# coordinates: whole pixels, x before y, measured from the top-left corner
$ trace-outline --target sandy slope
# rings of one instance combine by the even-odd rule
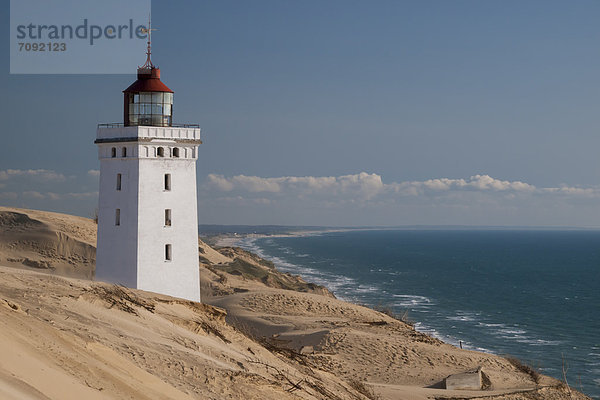
[[[509,400],[586,398],[575,392],[572,396],[554,380],[544,377],[538,384],[501,357],[458,349],[415,331],[411,326],[374,310],[337,300],[325,289],[294,276],[278,272],[269,262],[236,248],[213,249],[199,240],[202,296],[208,304],[199,304],[141,291],[125,289],[103,283],[60,277],[57,273],[80,277],[92,274],[95,225],[88,219],[34,211],[0,208],[0,265],[10,264],[12,268],[0,267],[0,399],[229,399],[413,399],[492,398]],[[491,382],[490,390],[476,392],[452,391],[437,388],[446,376],[481,366]],[[27,259],[50,265],[39,274]]]
[[[484,353],[462,350],[415,331],[407,324],[370,309],[319,295],[304,293],[292,293],[266,288],[208,300],[213,304],[227,309],[230,323],[241,327],[252,335],[265,336],[266,341],[276,346],[286,347],[305,354],[306,362],[330,372],[349,381],[363,382],[371,386],[373,390],[384,398],[395,399],[420,399],[459,396],[463,398],[471,396],[482,396],[482,392],[454,392],[437,389],[448,375],[482,367],[491,382],[491,388],[483,393],[488,396],[524,391],[531,395],[538,386],[555,386],[558,382],[544,376],[537,386],[530,376],[519,371],[505,359]],[[565,393],[554,393],[561,399]]]
[[[138,291],[126,290],[107,284],[50,276],[33,272],[0,267],[0,395],[1,399],[79,399],[83,398],[188,399],[194,398],[213,399],[236,398],[263,399],[324,398],[318,389],[323,387],[342,398],[354,398],[352,389],[331,374],[321,371],[305,372],[302,367],[270,352],[224,323],[224,312],[209,306]],[[301,391],[289,394],[288,378],[296,382],[304,380]]]
[[[0,264],[24,268],[42,269],[65,276],[78,277],[92,279],[95,263],[96,226],[92,220],[85,218],[56,213],[0,207]]]

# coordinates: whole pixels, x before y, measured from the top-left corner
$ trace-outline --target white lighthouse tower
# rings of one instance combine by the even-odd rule
[[[153,65],[150,59],[150,41],[148,41],[147,61],[137,72],[137,80],[124,91],[124,123],[98,125],[96,142],[100,161],[100,178],[96,269],[96,279],[200,302],[196,182],[196,165],[198,145],[201,144],[199,127],[195,125],[176,125],[172,123],[173,93],[160,79],[160,70]]]

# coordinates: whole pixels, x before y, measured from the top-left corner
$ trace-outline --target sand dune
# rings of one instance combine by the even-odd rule
[[[96,226],[92,220],[84,218],[55,213],[0,207],[0,264],[4,265],[37,269],[41,269],[67,276],[91,279],[93,275],[95,263]]]
[[[492,386],[484,392],[486,396],[526,391],[531,395],[539,386],[555,386],[560,383],[545,376],[536,384],[531,376],[520,371],[507,360],[493,355],[459,349],[416,331],[409,325],[374,310],[327,297],[305,293],[291,293],[267,288],[209,300],[213,304],[228,309],[227,321],[254,336],[261,337],[268,344],[291,349],[304,355],[306,362],[330,372],[350,382],[363,382],[384,398],[396,399],[403,398],[409,399],[459,396],[463,398],[471,396],[482,396],[482,393],[454,392],[434,388],[443,386],[443,379],[449,375],[464,372],[482,367]]]
[[[0,327],[0,397],[7,399],[38,398],[42,399],[95,398],[177,399],[198,398],[298,398],[286,391],[290,387],[284,376],[300,380],[305,374],[227,325],[223,320],[224,312],[209,306],[138,291],[125,290],[111,285],[45,275],[0,267],[0,274]],[[328,387],[334,392],[347,392],[342,381],[327,373],[319,371],[309,378],[314,385]],[[302,398],[323,398],[308,387]]]
[[[417,332],[410,325],[377,311],[335,299],[326,289],[276,270],[272,264],[240,249],[229,247],[215,250],[199,240],[203,298],[208,304],[201,304],[84,279],[67,278],[59,275],[92,276],[96,225],[91,220],[57,214],[15,209],[0,208],[0,266],[0,282],[0,399],[10,399],[293,399],[447,399],[458,398],[519,400],[532,399],[586,399],[548,376],[535,383],[533,377],[501,357],[459,349]],[[441,389],[445,376],[481,367],[490,383],[487,390],[468,392]]]

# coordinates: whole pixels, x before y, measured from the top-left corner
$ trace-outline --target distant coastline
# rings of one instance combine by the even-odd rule
[[[407,231],[413,230],[418,231],[600,231],[600,228],[564,226],[480,226],[458,225],[415,225],[383,227],[374,226],[354,227],[332,227],[308,226],[262,225],[223,225],[210,224],[206,225],[199,225],[199,235],[209,244],[222,247],[235,246],[242,240],[250,238],[283,237],[313,236],[325,233],[359,231],[392,231],[396,230]]]
[[[253,239],[283,237],[317,236],[321,234],[339,232],[347,232],[355,229],[340,229],[330,228],[332,229],[314,230],[303,230],[291,231],[284,233],[275,233],[271,234],[263,233],[229,234],[216,235],[212,237],[208,237],[207,242],[208,243],[218,247],[228,247],[237,246],[242,240]]]
[[[248,235],[252,234],[267,235],[289,234],[290,235],[300,234],[304,232],[349,231],[380,230],[413,230],[417,231],[430,230],[450,231],[454,230],[461,231],[497,231],[495,230],[507,231],[600,231],[600,227],[560,226],[530,226],[508,225],[504,226],[498,225],[410,225],[388,226],[307,226],[285,225],[230,225],[208,224],[199,224],[199,236],[208,237],[223,235]]]

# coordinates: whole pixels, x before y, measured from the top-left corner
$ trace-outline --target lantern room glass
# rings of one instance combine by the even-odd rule
[[[128,93],[128,118],[130,126],[171,126],[172,122],[172,115],[173,93],[165,92],[140,92],[138,93]]]

